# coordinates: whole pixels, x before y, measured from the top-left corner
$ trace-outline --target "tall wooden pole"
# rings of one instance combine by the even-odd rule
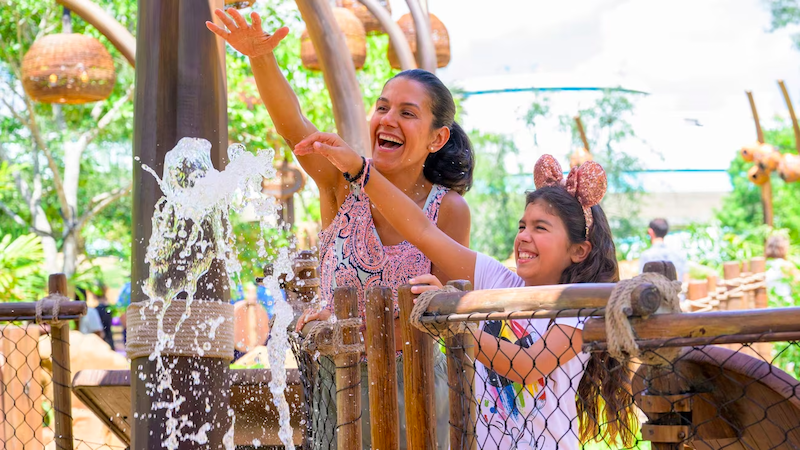
[[[778,83],[781,90],[789,112],[792,123],[795,139],[795,145],[796,149],[800,154],[800,125],[798,125],[798,121],[787,89],[783,80],[778,80]]]
[[[416,60],[408,42],[402,30],[397,23],[393,21],[389,12],[376,0],[359,0],[372,14],[378,21],[386,32],[393,48],[397,56],[402,70],[408,70],[417,68]]]
[[[417,52],[419,67],[434,74],[437,68],[437,59],[435,47],[432,36],[429,15],[426,13],[418,0],[406,0],[409,10],[414,22],[417,42]]]
[[[337,448],[343,450],[356,450],[362,447],[362,432],[361,411],[362,405],[360,381],[361,381],[359,360],[360,354],[354,353],[352,354],[341,354],[334,357],[336,369],[337,433],[336,431]],[[337,318],[342,319],[358,318],[358,303],[357,290],[353,287],[339,287],[334,292],[334,305]],[[342,331],[343,344],[348,345],[356,344],[360,337],[358,331],[352,328]]]
[[[336,126],[339,134],[359,153],[367,156],[371,155],[371,142],[363,99],[357,79],[354,65],[343,34],[334,18],[331,6],[327,0],[295,0],[306,26],[309,36],[319,57],[325,82],[330,94]]]
[[[228,142],[226,112],[226,85],[224,52],[216,37],[206,29],[205,22],[214,19],[213,8],[223,8],[223,0],[211,0],[204,2],[185,0],[139,0],[138,5],[136,88],[134,108],[134,157],[132,280],[132,301],[144,301],[140,285],[149,276],[144,257],[152,229],[151,219],[155,204],[162,194],[154,178],[140,169],[143,162],[162,174],[165,155],[185,136],[208,139],[212,143],[211,158],[217,168],[222,170]],[[180,441],[179,448],[223,448],[223,437],[230,427],[231,419],[228,415],[229,399],[229,365],[226,360],[210,358],[165,356],[164,364],[172,369],[172,385],[186,401],[180,406],[180,415],[185,415],[194,425],[181,428],[182,435],[196,433],[203,424],[210,423],[213,427],[207,433],[207,443],[202,446],[190,439]],[[168,389],[161,392],[147,385],[154,382],[157,363],[141,356],[131,362],[131,382],[133,411],[132,449],[161,449],[166,425],[166,410],[153,407],[158,402],[168,402],[174,399]],[[198,281],[195,298],[228,301],[228,285],[222,265],[215,264],[209,272]],[[193,373],[200,376],[199,382],[192,377]]]
[[[768,179],[761,187],[761,197],[764,220],[765,225],[773,226],[773,206],[771,185],[771,181]],[[764,143],[764,137],[753,96],[751,91],[746,91],[747,96],[750,104],[756,129],[757,139],[759,143]]]

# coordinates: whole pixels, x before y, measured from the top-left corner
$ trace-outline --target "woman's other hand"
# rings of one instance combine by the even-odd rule
[[[232,8],[229,13],[216,9],[215,14],[222,21],[226,28],[222,28],[210,21],[206,21],[207,28],[225,40],[235,49],[246,56],[253,58],[270,54],[287,35],[289,31],[287,27],[283,27],[277,30],[271,35],[263,31],[260,16],[255,12],[251,13],[252,25],[248,25],[247,21],[237,10]]]
[[[443,286],[439,279],[435,276],[431,274],[425,274],[413,278],[409,280],[409,283],[413,285],[410,291],[415,294],[420,294],[429,291],[434,290],[441,289]]]
[[[311,154],[318,154],[326,158],[338,169],[342,172],[346,172],[352,174],[358,173],[362,166],[362,161],[361,156],[354,151],[340,136],[334,133],[328,133],[316,132],[301,140],[294,148],[294,153],[298,156],[303,156]]]

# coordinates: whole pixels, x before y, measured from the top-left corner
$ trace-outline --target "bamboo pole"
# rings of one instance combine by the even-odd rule
[[[447,370],[448,374],[450,409],[450,444],[452,449],[463,449],[474,450],[477,446],[477,439],[475,428],[477,421],[477,410],[472,387],[475,377],[475,340],[470,334],[459,334],[447,338],[446,347],[449,354]],[[471,291],[473,287],[471,282],[459,280],[447,283],[463,291]]]
[[[631,318],[630,322],[636,336],[642,340],[653,340],[660,339],[666,341],[683,338],[695,338],[699,339],[733,335],[753,335],[767,333],[800,332],[800,307],[758,310],[720,311],[686,314],[658,314],[645,318]],[[586,322],[582,336],[585,342],[605,342],[607,338],[604,319],[591,319]]]
[[[773,216],[774,218],[771,183],[768,177],[766,182],[761,185],[761,197],[763,212],[764,222],[766,225],[773,226]],[[764,143],[764,137],[753,96],[751,91],[745,91],[749,101],[756,129],[757,139],[759,143]]]
[[[403,285],[398,290],[398,298],[400,310],[400,328],[403,345],[403,374],[406,429],[406,440],[408,448],[436,448],[436,410],[434,400],[434,343],[426,334],[412,325],[410,319],[416,295],[412,294],[410,285]]]
[[[95,28],[109,40],[120,52],[126,59],[132,67],[135,67],[136,41],[134,37],[127,29],[100,7],[89,0],[56,0],[56,2],[69,9]]]
[[[428,308],[428,313],[439,315],[484,313],[547,310],[581,309],[594,310],[605,307],[615,285],[614,283],[581,283],[544,286],[486,290],[467,292],[440,293],[433,298]],[[636,289],[631,296],[632,308],[625,313],[628,315],[644,316],[654,313],[661,304],[661,293],[652,285],[647,283]]]
[[[362,439],[361,414],[361,400],[359,354],[338,354],[334,358],[336,369],[337,435],[337,448],[343,450],[357,450],[361,448]],[[335,312],[338,319],[358,318],[358,301],[356,288],[350,287],[339,287],[334,292],[334,302]],[[358,331],[350,327],[342,331],[342,343],[348,345],[357,343],[360,338]]]
[[[57,450],[73,450],[72,413],[70,354],[69,349],[69,322],[52,322],[51,327],[53,379],[53,399],[55,427],[54,431]],[[50,294],[56,294],[67,295],[67,280],[65,274],[51,274],[48,281],[48,290]]]
[[[364,105],[353,62],[344,36],[334,18],[332,8],[328,1],[296,0],[298,8],[307,27],[307,31],[319,58],[325,82],[332,102],[334,118],[338,132],[359,154],[369,156],[372,149]]]
[[[580,116],[575,116],[574,118],[580,138],[583,144],[585,150],[590,153],[590,149],[588,139],[585,132]]]
[[[372,14],[378,21],[386,32],[399,61],[402,70],[408,70],[417,68],[416,60],[406,37],[402,30],[397,23],[393,21],[389,12],[376,0],[359,0]]]
[[[371,442],[374,449],[387,450],[399,450],[399,417],[397,395],[397,372],[395,354],[395,339],[392,292],[388,287],[375,287],[367,289],[365,345],[367,354],[369,389]]]
[[[432,36],[429,15],[424,12],[419,0],[405,0],[408,6],[414,22],[417,42],[418,59],[420,68],[435,74],[438,65],[435,47]]]
[[[28,303],[0,303],[0,321],[31,321],[36,320],[36,302]],[[84,301],[67,301],[59,303],[58,318],[61,320],[68,320],[77,319],[86,314],[87,306]],[[53,316],[53,310],[55,302],[45,300],[42,309],[41,320],[46,322],[52,320]]]
[[[778,83],[782,92],[785,101],[791,118],[795,139],[795,145],[796,149],[800,154],[800,125],[798,125],[798,121],[787,89],[783,80],[778,80]]]

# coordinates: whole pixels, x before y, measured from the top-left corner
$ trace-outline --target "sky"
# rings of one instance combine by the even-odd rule
[[[754,124],[745,91],[752,90],[764,126],[769,126],[777,115],[789,116],[776,81],[783,78],[795,103],[800,99],[800,52],[794,50],[789,31],[769,32],[770,14],[762,0],[677,0],[669,2],[646,2],[630,0],[575,0],[568,2],[525,0],[428,0],[430,12],[439,17],[448,29],[451,43],[451,64],[436,73],[449,85],[471,90],[501,88],[576,86],[621,87],[649,92],[648,96],[638,97],[635,116],[630,120],[640,140],[627,143],[625,149],[641,156],[649,169],[726,169],[740,147],[755,140]],[[535,97],[527,92],[470,96],[463,104],[467,115],[462,120],[468,129],[512,134],[520,149],[520,161],[527,171],[540,153],[551,153],[565,161],[571,147],[569,134],[559,130],[556,117],[544,121],[537,131],[537,148],[532,133],[519,118]],[[595,93],[561,93],[549,95],[553,116],[572,114],[595,101]],[[404,2],[392,1],[394,19],[408,11]],[[708,183],[724,182],[726,176],[717,176]]]

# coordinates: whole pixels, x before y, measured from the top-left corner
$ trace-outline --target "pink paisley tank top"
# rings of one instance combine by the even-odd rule
[[[320,233],[320,248],[321,296],[329,309],[333,310],[333,292],[336,287],[350,286],[357,288],[360,316],[364,319],[366,302],[365,293],[368,288],[374,286],[384,286],[392,288],[395,315],[399,316],[399,308],[397,300],[397,289],[411,278],[431,272],[431,262],[421,251],[407,241],[391,246],[384,246],[381,242],[374,224],[368,196],[363,191],[358,195],[352,192],[345,199],[332,223]],[[442,199],[449,189],[440,185],[433,185],[423,209],[430,222],[436,224]]]

